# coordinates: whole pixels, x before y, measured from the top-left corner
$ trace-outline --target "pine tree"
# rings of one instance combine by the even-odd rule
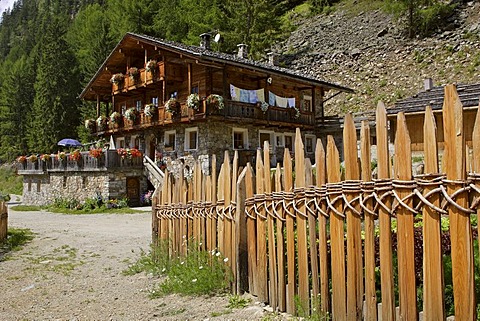
[[[30,151],[41,152],[52,152],[57,148],[56,143],[61,139],[67,137],[76,137],[75,129],[79,123],[78,102],[76,98],[80,85],[78,79],[77,63],[64,37],[66,25],[65,19],[51,16],[49,20],[45,25],[44,34],[39,50],[40,57],[34,89],[35,95],[28,133],[28,143]]]
[[[0,159],[3,161],[13,161],[17,155],[27,153],[27,139],[25,134],[27,126],[27,118],[30,113],[34,95],[33,91],[34,73],[31,72],[32,64],[25,56],[13,63],[8,63],[5,67],[10,71],[3,76],[4,81],[0,91],[0,113],[1,117],[0,128]]]

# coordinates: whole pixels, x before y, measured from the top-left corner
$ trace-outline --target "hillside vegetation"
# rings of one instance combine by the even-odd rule
[[[127,31],[197,45],[200,34],[205,32],[220,33],[224,41],[213,48],[233,54],[238,43],[249,44],[251,59],[265,59],[266,52],[272,49],[281,55],[281,65],[308,72],[328,81],[334,81],[357,90],[355,94],[338,96],[328,102],[327,107],[330,113],[370,109],[379,98],[389,103],[418,91],[423,78],[432,76],[437,84],[445,82],[469,82],[478,79],[480,62],[479,51],[478,3],[446,2],[442,0],[343,0],[201,0],[18,0],[11,10],[2,14],[0,25],[0,163],[14,160],[19,154],[56,152],[56,142],[65,137],[79,138],[85,142],[92,140],[83,126],[83,119],[95,117],[95,107],[78,99],[78,95],[116,44]]]

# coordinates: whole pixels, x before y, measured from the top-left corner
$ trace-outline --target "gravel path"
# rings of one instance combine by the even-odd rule
[[[36,234],[34,240],[18,252],[13,252],[9,259],[0,263],[0,320],[207,320],[272,320],[284,317],[268,314],[254,301],[246,308],[227,311],[228,296],[202,297],[184,297],[172,295],[156,299],[148,299],[148,292],[158,282],[157,278],[142,273],[132,276],[125,276],[120,273],[139,258],[142,249],[148,251],[151,234],[151,214],[147,212],[139,214],[122,214],[68,215],[45,212],[18,212],[9,210],[9,227],[29,228]],[[218,316],[212,318],[212,312]]]

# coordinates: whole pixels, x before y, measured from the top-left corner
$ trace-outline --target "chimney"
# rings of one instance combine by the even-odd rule
[[[278,56],[277,54],[273,52],[269,52],[267,55],[268,57],[268,61],[269,65],[275,66],[278,65]]]
[[[430,78],[426,78],[428,79],[424,79],[424,90],[426,91],[430,91],[433,87],[433,80]]]
[[[208,33],[204,33],[200,35],[201,40],[200,43],[200,48],[208,50],[210,50],[210,41],[211,35]]]
[[[240,58],[248,59],[248,45],[244,44],[239,44],[237,45],[238,49],[238,54],[236,55]]]

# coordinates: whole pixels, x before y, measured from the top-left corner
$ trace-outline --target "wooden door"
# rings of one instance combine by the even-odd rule
[[[140,193],[139,189],[140,185],[139,182],[139,178],[135,177],[128,177],[126,182],[127,188],[127,196],[129,200],[129,206],[139,206],[140,204]]]

